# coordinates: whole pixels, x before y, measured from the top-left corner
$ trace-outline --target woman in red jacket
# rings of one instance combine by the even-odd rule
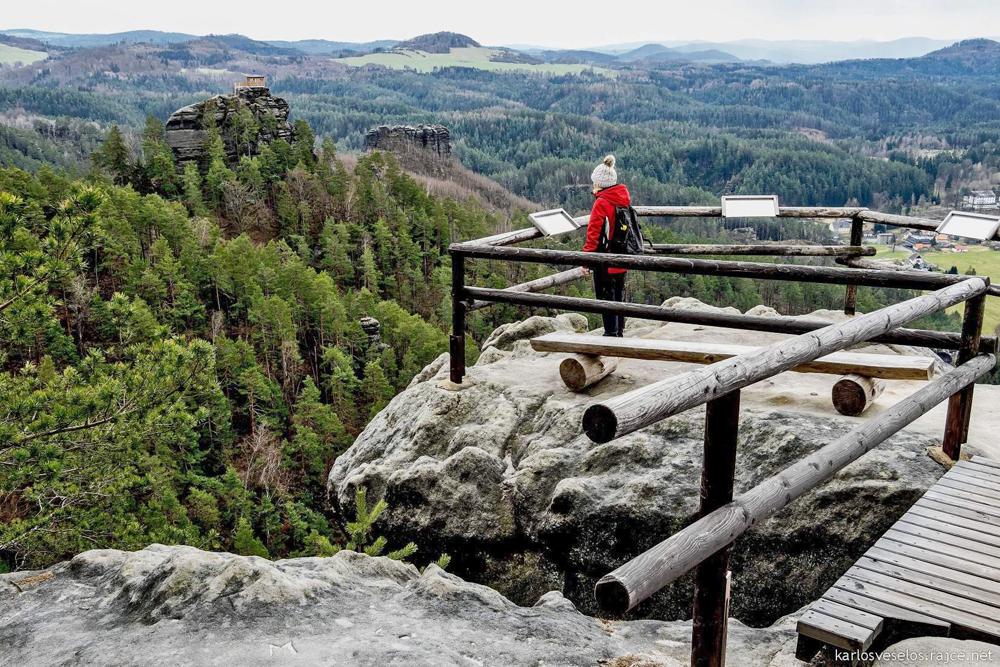
[[[605,252],[607,240],[613,235],[616,208],[630,206],[630,193],[624,184],[619,184],[613,155],[608,155],[592,172],[593,193],[595,197],[587,229],[583,252]],[[596,298],[604,300],[623,301],[624,296],[626,269],[619,268],[597,267],[593,271]],[[604,336],[622,337],[625,321],[624,316],[608,314],[602,316],[605,331]]]

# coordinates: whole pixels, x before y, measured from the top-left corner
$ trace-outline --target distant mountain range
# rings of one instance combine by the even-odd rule
[[[0,30],[0,33],[23,38],[33,39],[48,45],[71,48],[104,46],[112,44],[125,43],[139,43],[168,44],[184,42],[199,39],[200,35],[152,30],[142,30],[103,34],[79,34],[52,32],[30,29]]]
[[[698,40],[689,41],[635,42],[587,47],[575,51],[580,52],[603,54],[607,56],[619,56],[653,45],[667,47],[681,53],[693,53],[709,51],[719,51],[739,60],[766,61],[778,64],[818,64],[842,60],[881,58],[911,58],[921,56],[954,43],[957,40],[937,39],[922,37],[909,37],[885,41],[864,40],[846,41],[818,40],[774,40],[748,39],[722,42]],[[549,48],[535,45],[509,44],[510,48],[532,53],[553,51]]]
[[[186,43],[202,39],[209,36],[151,30],[142,30],[101,34],[79,34],[52,32],[30,29],[0,29],[0,34],[33,40],[50,46],[66,48],[88,48],[125,43],[174,44]],[[310,55],[337,55],[349,52],[366,53],[381,49],[391,48],[397,44],[398,40],[381,40],[369,42],[346,42],[321,39],[293,40],[252,40],[241,35],[224,35],[234,40],[238,38]],[[260,52],[259,47],[251,52]]]
[[[686,62],[711,64],[747,61],[763,63],[815,65],[842,61],[912,59],[935,53],[955,64],[955,57],[946,55],[952,41],[920,37],[912,37],[886,41],[741,40],[725,42],[699,41],[672,41],[608,45],[585,49],[550,49],[528,46],[511,46],[497,47],[503,54],[496,59],[509,62],[591,65],[600,67],[658,65]],[[57,50],[144,43],[156,45],[197,44],[209,40],[221,46],[259,55],[326,55],[340,57],[384,51],[403,50],[446,55],[453,48],[480,47],[479,43],[470,37],[452,32],[441,32],[423,35],[405,41],[383,40],[364,42],[333,41],[324,39],[290,40],[257,40],[241,35],[201,35],[153,30],[141,30],[102,34],[78,34],[26,29],[5,29],[0,34],[8,36],[6,43],[27,48],[49,47]],[[976,59],[966,46],[962,61],[974,66]],[[967,40],[960,44],[995,43],[988,40]],[[925,62],[917,70],[933,70],[934,66]],[[988,46],[984,57],[991,58]]]

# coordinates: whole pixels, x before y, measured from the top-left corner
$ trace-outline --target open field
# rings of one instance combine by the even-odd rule
[[[509,71],[534,72],[552,74],[576,74],[588,70],[608,75],[613,74],[610,70],[579,64],[537,64],[502,62],[497,62],[490,59],[498,50],[486,47],[452,48],[449,53],[431,53],[410,50],[375,53],[352,57],[337,59],[338,62],[353,66],[362,66],[372,64],[381,65],[394,69],[410,69],[422,73],[429,73],[439,68],[454,67],[464,67],[498,72]]]
[[[943,271],[947,271],[954,265],[960,274],[964,274],[968,269],[974,268],[979,275],[988,275],[993,281],[1000,281],[1000,251],[996,251],[983,247],[974,246],[964,253],[954,253],[938,251],[921,251],[920,256],[939,267]],[[993,332],[1000,324],[1000,297],[987,297],[984,331]],[[911,253],[907,250],[899,250],[892,252],[887,248],[878,248],[877,257],[883,259],[903,259]],[[961,312],[962,307],[956,307],[954,311]]]
[[[18,63],[27,65],[44,59],[49,55],[45,52],[25,49],[5,44],[0,44],[0,64],[5,65],[10,65]]]

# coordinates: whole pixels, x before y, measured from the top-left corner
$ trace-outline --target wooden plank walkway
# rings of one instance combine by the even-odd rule
[[[959,461],[846,572],[819,600],[810,605],[797,622],[799,659],[810,660],[823,644],[849,651],[867,651],[890,623],[904,635],[948,635],[957,630],[1000,644],[1000,462],[976,456],[969,461]]]
[[[530,344],[535,351],[562,352],[659,361],[671,361],[710,364],[758,349],[752,346],[699,342],[636,338],[618,338],[584,334],[571,334],[555,332],[531,339]],[[874,378],[908,380],[929,380],[932,376],[935,360],[929,357],[839,351],[795,367],[791,371],[804,373],[855,374]]]

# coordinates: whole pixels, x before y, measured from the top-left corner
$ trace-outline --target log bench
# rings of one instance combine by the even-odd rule
[[[758,349],[745,345],[638,338],[617,338],[586,334],[572,334],[555,332],[531,339],[531,346],[536,351],[569,353],[574,355],[560,362],[560,374],[567,387],[574,391],[581,391],[611,374],[616,368],[618,358],[710,364]],[[928,357],[851,352],[840,351],[830,354],[792,368],[793,372],[834,374],[843,376],[834,386],[832,396],[834,406],[843,414],[858,416],[872,404],[884,388],[883,380],[930,380],[936,360]]]

